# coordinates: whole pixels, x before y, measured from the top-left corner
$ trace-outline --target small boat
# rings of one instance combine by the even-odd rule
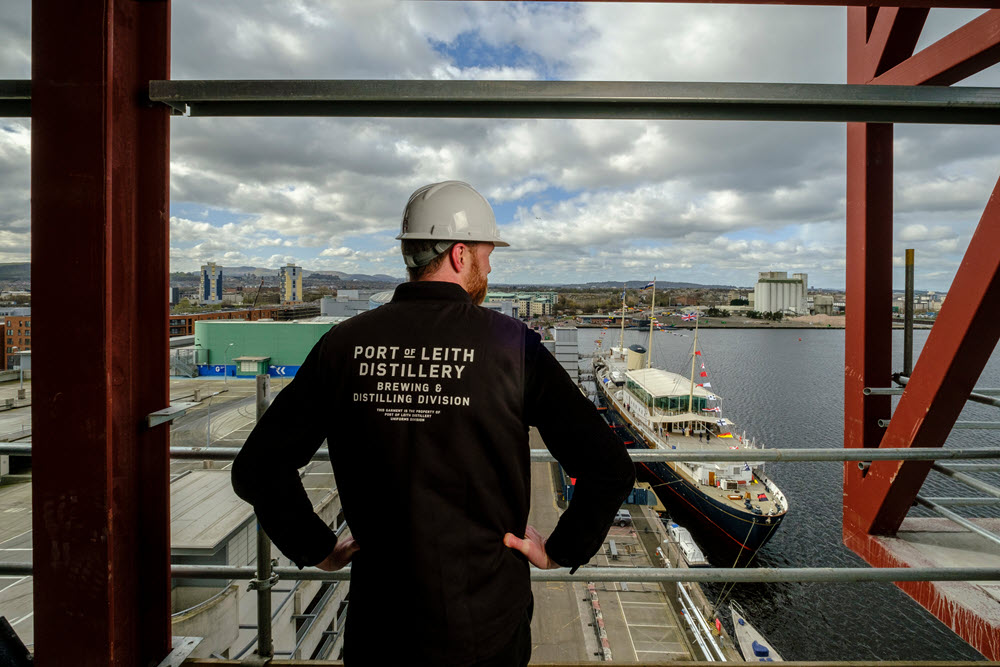
[[[701,549],[695,542],[690,533],[686,528],[680,526],[676,523],[671,522],[667,528],[669,537],[677,544],[681,554],[689,567],[707,567],[709,563]]]
[[[745,661],[750,662],[778,662],[783,660],[770,643],[756,628],[749,623],[741,607],[737,603],[730,601],[730,609],[736,638]]]

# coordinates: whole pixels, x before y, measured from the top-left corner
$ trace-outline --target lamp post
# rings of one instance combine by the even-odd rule
[[[230,342],[227,346],[224,353],[224,384],[228,384],[228,360],[229,348],[233,347],[234,343]]]

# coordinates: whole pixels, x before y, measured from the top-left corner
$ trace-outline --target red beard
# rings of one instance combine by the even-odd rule
[[[471,266],[472,274],[469,280],[466,290],[469,294],[472,301],[475,305],[481,305],[485,299],[488,287],[487,275],[481,271],[477,255],[473,252]]]

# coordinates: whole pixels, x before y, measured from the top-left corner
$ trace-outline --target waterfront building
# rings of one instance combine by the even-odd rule
[[[222,304],[223,280],[223,276],[222,267],[218,266],[213,262],[201,267],[201,285],[199,297],[200,301],[205,304]]]
[[[17,316],[13,315],[4,318],[6,329],[6,343],[4,348],[3,369],[11,369],[20,363],[19,353],[31,351],[31,316],[30,314]]]
[[[335,297],[323,297],[320,301],[320,315],[334,317],[350,317],[371,309],[373,305],[373,299],[382,292],[375,290],[348,290],[340,289]]]
[[[277,377],[292,377],[317,341],[333,327],[336,321],[317,322],[307,321],[259,321],[255,322],[237,321],[202,321],[195,322],[194,333],[194,344],[196,369],[199,376],[253,377],[262,373]]]
[[[520,318],[520,303],[514,300],[495,300],[493,301],[484,301],[483,306],[488,309],[496,311],[514,318]]]
[[[298,266],[289,263],[280,269],[280,282],[282,290],[282,303],[287,304],[295,304],[303,302],[302,273],[302,268]]]
[[[812,314],[823,315],[834,315],[834,297],[831,295],[826,295],[818,294],[811,298],[813,302]]]
[[[778,312],[798,314],[808,314],[806,299],[808,288],[807,274],[801,273],[794,273],[790,279],[787,272],[770,271],[772,272],[760,272],[754,291],[754,310],[761,312]]]
[[[558,296],[555,292],[488,292],[485,300],[484,305],[494,302],[511,301],[516,302],[518,309],[518,317],[525,318],[553,315]]]

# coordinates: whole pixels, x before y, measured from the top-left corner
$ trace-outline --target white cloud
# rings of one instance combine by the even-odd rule
[[[296,261],[309,268],[403,274],[394,236],[408,193],[427,182],[456,178],[472,183],[495,204],[501,229],[513,248],[495,253],[493,281],[599,281],[605,276],[640,278],[662,271],[665,279],[749,285],[760,269],[805,270],[815,285],[844,284],[845,128],[840,124],[497,119],[313,118],[173,118],[171,134],[171,198],[185,212],[171,217],[171,260],[175,268],[194,268],[207,259],[264,266]],[[175,78],[461,79],[844,82],[846,13],[843,8],[621,3],[481,3],[295,0],[281,3],[221,0],[173,4],[172,71]],[[894,254],[917,247],[922,277],[945,289],[1000,174],[1000,129],[992,126],[895,126]],[[0,262],[27,259],[29,251],[29,121],[0,120]],[[0,4],[0,79],[29,77],[30,2],[15,0]],[[931,12],[921,47],[981,12]],[[997,67],[970,79],[976,85],[1000,85]]]

